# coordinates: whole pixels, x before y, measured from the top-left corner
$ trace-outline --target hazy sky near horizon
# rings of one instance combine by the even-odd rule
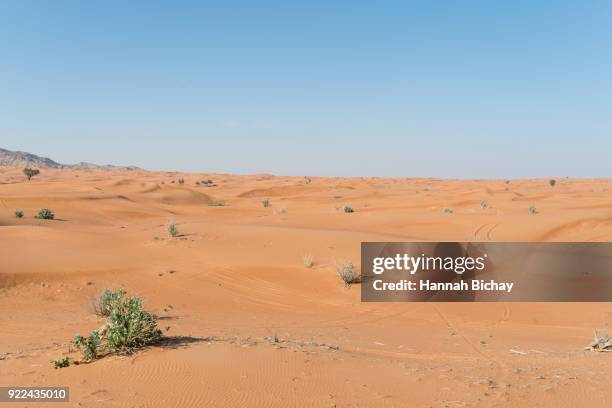
[[[472,178],[505,177],[612,177],[612,1],[394,1],[374,2],[162,1],[4,1],[0,2],[0,147],[43,155],[67,164],[79,161],[136,165],[150,169],[299,175],[380,176],[419,176]]]

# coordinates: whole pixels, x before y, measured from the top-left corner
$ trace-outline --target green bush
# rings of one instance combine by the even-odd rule
[[[267,198],[265,198],[262,202],[263,207],[268,208],[270,204],[270,200]]]
[[[536,207],[532,205],[528,209],[529,214],[537,214],[538,212]]]
[[[71,360],[69,357],[66,357],[52,361],[53,364],[55,369],[64,368],[70,366],[71,362]]]
[[[42,209],[41,209],[35,217],[36,218],[38,219],[53,220],[55,215],[54,214],[50,209],[44,208]]]
[[[177,236],[178,234],[178,229],[174,223],[170,223],[167,227],[167,230],[169,237],[173,238]]]
[[[225,204],[224,202],[220,201],[210,201],[212,202],[208,202],[208,206],[224,206]]]
[[[549,184],[552,188],[553,187],[556,185],[556,181],[555,179],[551,179],[550,181],[549,179]]]
[[[106,301],[109,311],[106,325],[102,328],[94,331],[86,338],[82,336],[76,336],[73,343],[81,352],[84,361],[92,361],[104,354],[117,353],[128,353],[157,341],[162,338],[162,332],[157,326],[156,318],[144,309],[140,297],[126,297],[126,292],[122,290],[114,291],[107,289],[102,297]]]
[[[161,338],[162,332],[158,329],[156,320],[151,314],[144,310],[140,297],[126,297],[115,303],[109,319],[109,323],[106,328],[106,346],[110,351],[117,352],[128,352],[155,342]]]
[[[453,210],[450,208],[444,208],[444,213],[451,214],[453,213]]]
[[[352,207],[348,205],[344,205],[343,207],[343,211],[346,213],[353,213],[354,211]]]
[[[97,358],[101,350],[101,337],[99,333],[95,330],[91,332],[90,336],[86,338],[82,336],[78,335],[75,337],[74,342],[75,345],[81,352],[85,361],[89,361],[93,360]]]
[[[126,295],[126,291],[121,289],[115,290],[106,289],[103,293],[97,300],[93,305],[95,314],[102,317],[109,317],[114,304],[121,299]]]
[[[20,210],[16,210],[15,212],[15,216],[18,218],[22,218],[24,216],[24,212]]]

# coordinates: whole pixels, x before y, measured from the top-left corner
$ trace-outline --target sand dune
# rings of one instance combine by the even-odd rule
[[[358,287],[345,288],[335,276],[334,263],[347,259],[359,263],[360,241],[444,240],[501,241],[609,241],[612,237],[612,180],[559,180],[554,188],[544,180],[462,180],[246,176],[144,172],[113,172],[48,169],[28,183],[18,169],[0,168],[0,385],[70,385],[72,406],[95,407],[203,407],[311,407],[610,406],[611,355],[583,351],[594,330],[612,325],[611,307],[608,303],[554,304],[436,304],[361,304]],[[122,287],[141,296],[173,341],[129,356],[108,357],[94,362],[55,371],[49,361],[67,354],[73,336],[99,327],[102,321],[91,312],[90,300],[107,287]],[[58,218],[50,222],[32,218],[42,207],[52,208]],[[165,228],[170,221],[177,224],[180,236],[169,240]],[[314,267],[305,269],[301,259],[307,254],[313,255]],[[215,188],[194,184],[204,179],[214,179]],[[209,201],[224,201],[225,207],[207,206]],[[356,212],[345,214],[342,205],[351,205]],[[24,219],[14,217],[16,208],[25,212]],[[270,208],[263,208],[262,198],[270,198]],[[538,214],[529,214],[528,206],[536,206]]]

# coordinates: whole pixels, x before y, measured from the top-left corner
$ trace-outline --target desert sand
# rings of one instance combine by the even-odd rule
[[[553,188],[544,180],[466,180],[290,177],[248,175],[46,170],[28,182],[18,169],[0,169],[0,385],[70,386],[71,403],[33,404],[27,406],[118,407],[541,407],[610,406],[612,399],[612,354],[584,351],[595,329],[606,329],[612,322],[612,304],[600,303],[361,303],[359,286],[344,287],[335,274],[334,264],[349,259],[359,265],[360,241],[612,241],[612,180],[559,179]],[[91,300],[106,288],[123,288],[142,297],[148,309],[161,317],[159,323],[171,340],[128,356],[110,356],[91,363],[55,370],[49,361],[64,356],[79,357],[70,345],[75,334],[87,334],[104,322],[92,312]],[[34,219],[37,210],[46,207],[55,211],[55,221]],[[169,222],[177,223],[179,236],[170,240],[165,229]],[[215,188],[194,184],[203,179],[214,179]],[[310,254],[315,262],[310,269],[303,265],[303,257]],[[206,205],[212,200],[226,202],[221,208]],[[345,203],[356,210],[350,214],[341,211]],[[25,218],[16,219],[14,210],[24,210]],[[532,205],[538,209],[537,215],[527,212]],[[271,207],[261,205],[269,197]]]

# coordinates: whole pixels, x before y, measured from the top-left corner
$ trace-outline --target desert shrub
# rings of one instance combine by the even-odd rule
[[[336,272],[339,277],[344,283],[347,287],[355,283],[359,283],[361,280],[360,276],[356,274],[354,265],[351,261],[347,261],[336,265]]]
[[[24,212],[20,210],[16,210],[15,213],[16,218],[22,218],[24,216]]]
[[[86,338],[79,335],[75,336],[74,342],[75,346],[80,350],[85,361],[90,361],[96,359],[101,350],[101,337],[99,333],[95,330]]]
[[[549,184],[552,188],[553,187],[556,185],[556,181],[555,179],[551,179],[550,181],[549,179]]]
[[[27,167],[28,168],[24,168],[23,171],[24,175],[28,178],[28,181],[32,179],[31,178],[41,173],[40,172],[38,169],[34,169]]]
[[[270,202],[269,198],[265,198],[262,202],[263,207],[265,208],[269,207],[270,203]]]
[[[103,354],[116,353],[128,353],[157,341],[161,338],[162,332],[157,326],[156,318],[144,309],[140,297],[126,297],[126,292],[121,290],[115,291],[108,290],[104,293],[117,294],[109,304],[110,312],[105,326],[98,330],[93,330],[89,337],[75,336],[74,345],[80,350],[84,361],[92,361]]]
[[[54,214],[50,209],[44,208],[42,209],[41,209],[35,217],[36,218],[38,219],[53,220],[55,215]]]
[[[212,207],[220,206],[224,206],[225,204],[224,202],[220,201],[210,201],[212,202],[208,202],[208,206],[214,206]]]
[[[70,366],[71,362],[71,360],[69,357],[66,357],[52,361],[53,364],[55,369],[64,368]]]
[[[140,297],[126,297],[113,304],[113,307],[109,319],[109,323],[106,327],[106,347],[109,351],[118,352],[129,352],[133,350],[150,344],[160,339],[162,334],[157,325],[156,319],[148,312],[144,310]]]
[[[352,213],[354,212],[353,208],[349,205],[344,205],[343,207],[343,211],[346,213]]]
[[[178,229],[175,223],[169,223],[167,227],[168,236],[172,238],[176,237],[178,234]]]
[[[184,184],[185,180],[184,182],[184,178],[183,180],[182,178],[178,180],[179,185],[180,184]]]
[[[314,262],[313,256],[309,254],[303,256],[303,263],[304,267],[309,268],[310,268],[313,266]]]
[[[444,208],[444,213],[451,214],[453,213],[453,210],[450,208]]]
[[[528,209],[529,214],[537,214],[538,212],[536,207],[532,205]]]
[[[99,316],[104,317],[109,317],[114,304],[121,299],[126,295],[126,291],[121,289],[115,290],[105,289],[102,295],[95,301],[93,305],[94,313]]]
[[[484,201],[481,201],[480,205],[481,209],[486,209],[488,207],[488,203],[487,202],[483,200]]]

